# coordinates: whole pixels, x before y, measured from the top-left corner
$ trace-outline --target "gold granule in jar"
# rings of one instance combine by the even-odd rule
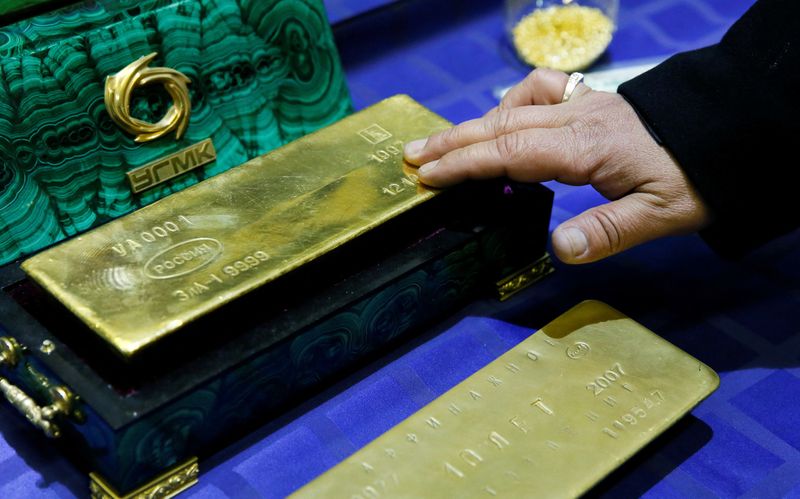
[[[570,72],[586,68],[605,51],[611,40],[615,24],[600,9],[576,5],[566,5],[538,9],[521,19],[513,29],[513,39],[517,50],[522,59],[529,64],[539,67],[545,67]]]

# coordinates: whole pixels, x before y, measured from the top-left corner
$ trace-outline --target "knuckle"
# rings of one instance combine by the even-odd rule
[[[565,149],[566,159],[580,178],[589,181],[597,167],[604,162],[606,145],[603,137],[606,124],[602,118],[591,113],[572,121],[566,125]]]
[[[565,127],[566,133],[563,139],[562,149],[565,161],[580,179],[587,179],[590,177],[591,167],[590,155],[586,153],[586,138],[583,131],[583,126],[580,122],[572,121]]]
[[[624,237],[624,231],[622,228],[622,223],[616,212],[603,206],[599,206],[593,213],[593,219],[595,227],[595,232],[611,254],[617,253],[623,249],[625,244]]]
[[[456,126],[443,131],[435,135],[431,139],[431,145],[437,150],[450,148],[453,144],[457,143],[460,132],[459,128]]]
[[[516,87],[512,87],[501,100],[496,108],[490,111],[490,115],[495,114],[501,111],[513,108],[512,100],[515,94],[520,91]]]
[[[511,109],[502,109],[495,113],[491,120],[488,120],[486,124],[489,128],[488,132],[492,134],[496,138],[509,133],[513,130],[513,115]]]
[[[529,75],[529,80],[532,85],[541,85],[544,81],[549,75],[552,70],[544,68],[537,68],[532,71]]]
[[[441,149],[441,146],[443,139],[442,135],[446,132],[440,132],[433,135],[429,136],[425,144],[424,149],[427,151],[437,151]]]
[[[515,133],[511,133],[509,134],[501,135],[494,141],[497,155],[503,162],[513,162],[518,158],[521,153],[521,142],[519,134]]]

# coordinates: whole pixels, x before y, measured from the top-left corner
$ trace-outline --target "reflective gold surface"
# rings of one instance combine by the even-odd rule
[[[720,379],[709,367],[603,303],[589,301],[578,305],[302,489],[294,497],[575,497],[585,492],[715,390]]]
[[[414,171],[402,161],[402,143],[446,128],[449,123],[405,96],[396,96],[259,158],[39,254],[24,262],[22,268],[124,356],[131,356],[171,332],[230,301],[314,259],[434,196],[435,192],[418,185]]]
[[[141,57],[124,68],[116,74],[107,77],[105,87],[104,99],[107,111],[114,122],[124,130],[135,136],[135,142],[147,142],[157,139],[174,131],[176,139],[180,139],[188,126],[191,110],[191,104],[187,85],[191,83],[190,78],[175,69],[161,67],[149,68],[149,63],[158,55],[154,53]],[[162,84],[173,101],[165,116],[156,123],[150,123],[133,117],[130,113],[131,96],[138,87],[156,83]]]

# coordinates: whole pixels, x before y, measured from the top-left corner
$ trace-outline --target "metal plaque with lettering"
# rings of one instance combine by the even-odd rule
[[[178,176],[206,165],[216,160],[216,151],[211,139],[207,139],[166,157],[157,160],[126,173],[133,193],[139,193],[161,184]]]
[[[449,123],[406,96],[396,96],[249,162],[32,257],[21,265],[24,270],[123,356],[128,358],[189,322],[338,247],[394,217],[432,198],[437,192],[419,184],[412,168],[403,162],[402,143],[445,129]],[[141,173],[146,184],[148,175],[162,177],[211,156],[211,142],[196,151],[168,158]]]
[[[605,304],[589,300],[578,305],[297,492],[294,497],[460,497],[576,497],[584,493],[709,395],[719,386],[719,376],[706,365]]]

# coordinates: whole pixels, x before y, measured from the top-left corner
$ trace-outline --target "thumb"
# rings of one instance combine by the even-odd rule
[[[648,199],[648,195],[641,193],[633,193],[618,200],[591,209],[563,223],[553,232],[552,241],[556,256],[565,263],[576,264],[588,263],[600,260],[642,243],[674,233],[668,221],[660,214],[660,210]]]

